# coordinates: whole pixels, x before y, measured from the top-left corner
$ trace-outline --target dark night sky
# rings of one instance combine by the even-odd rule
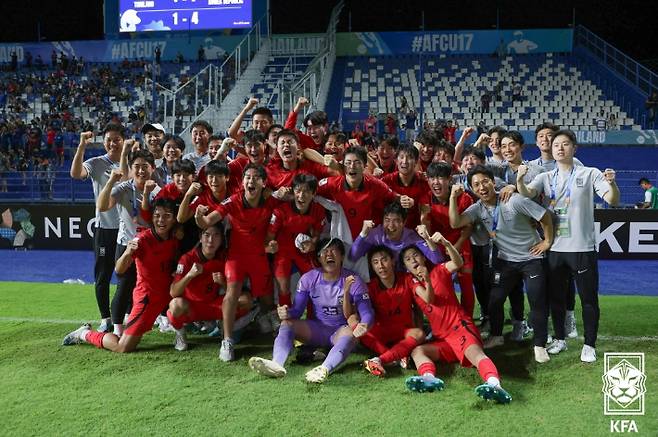
[[[658,16],[658,2],[651,0],[614,1],[610,0],[589,1],[581,0],[562,1],[530,0],[521,1],[501,0],[496,1],[442,0],[429,1],[419,0],[346,0],[338,31],[347,31],[350,24],[353,31],[415,30],[421,29],[423,10],[425,30],[444,29],[490,29],[496,27],[497,17],[501,28],[526,28],[567,27],[572,21],[574,6],[576,10],[576,22],[584,25],[617,47],[639,60],[658,60],[658,32],[656,24]],[[3,0],[0,15],[0,41],[37,41],[38,27],[44,40],[103,39],[103,0],[64,0],[54,1],[18,0]],[[326,29],[329,14],[336,1],[330,0],[270,0],[274,33],[292,33],[321,32]]]

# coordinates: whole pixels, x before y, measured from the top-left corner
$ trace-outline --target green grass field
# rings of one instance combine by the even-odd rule
[[[515,400],[507,407],[484,402],[475,396],[472,389],[481,382],[475,369],[439,366],[441,377],[447,382],[444,392],[419,394],[406,391],[403,379],[416,373],[412,370],[391,369],[384,380],[365,373],[359,365],[367,354],[358,352],[322,386],[311,386],[304,381],[304,373],[312,367],[288,363],[288,375],[282,380],[267,380],[248,370],[247,359],[253,355],[271,356],[272,339],[249,335],[238,346],[236,363],[219,362],[217,341],[200,336],[190,336],[190,351],[178,352],[172,348],[173,334],[148,333],[136,353],[121,355],[99,350],[89,345],[60,347],[63,336],[84,321],[98,319],[91,285],[2,282],[0,286],[0,365],[3,372],[0,416],[4,435],[316,435],[320,436],[367,435],[426,435],[430,436],[485,435],[601,436],[610,434],[610,417],[603,415],[602,375],[604,352],[645,352],[646,387],[646,416],[616,417],[636,420],[640,435],[658,435],[658,318],[658,299],[649,297],[602,297],[601,339],[597,345],[598,361],[590,366],[579,361],[582,340],[569,340],[569,350],[541,367],[534,362],[530,343],[507,345],[490,353],[500,372],[504,386]]]

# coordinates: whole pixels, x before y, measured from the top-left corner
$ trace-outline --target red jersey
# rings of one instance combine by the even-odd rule
[[[219,200],[215,198],[211,191],[206,186],[201,193],[193,199],[189,206],[192,212],[196,211],[196,208],[200,205],[208,206],[211,211],[218,208],[222,201],[223,201],[227,198],[225,197]]]
[[[267,186],[275,190],[281,187],[290,187],[295,176],[303,173],[313,175],[319,180],[331,176],[331,175],[327,167],[313,161],[305,160],[299,160],[297,167],[295,170],[286,169],[283,165],[283,161],[277,159],[272,161],[265,167],[267,174]]]
[[[451,328],[461,319],[470,319],[463,310],[456,296],[453,285],[452,274],[445,268],[445,262],[434,267],[430,273],[430,281],[432,285],[434,293],[433,303],[429,304],[427,303],[415,293],[415,287],[423,284],[411,275],[407,275],[408,287],[412,290],[415,301],[418,306],[423,312],[429,321],[433,333],[436,337],[445,338],[449,333]]]
[[[375,161],[379,167],[383,172],[379,177],[381,179],[397,171],[397,166],[394,159],[388,167],[383,166],[379,160],[379,158],[375,158]]]
[[[326,223],[326,216],[325,209],[319,204],[312,201],[306,214],[300,214],[293,202],[288,202],[274,209],[267,232],[276,235],[276,239],[279,247],[278,253],[284,252],[288,253],[296,251],[295,240],[299,233],[310,234],[311,229],[315,231],[319,234]]]
[[[264,253],[265,239],[269,222],[273,209],[281,203],[271,196],[265,199],[262,193],[258,206],[254,207],[250,206],[243,193],[236,193],[223,201],[215,210],[219,212],[223,218],[228,216],[232,228],[230,236],[229,246],[229,255],[244,253],[255,254]]]
[[[420,202],[426,195],[429,190],[426,178],[419,172],[417,172],[408,186],[403,184],[398,171],[385,176],[381,180],[395,192],[401,195],[406,195],[415,200],[415,204],[413,208],[407,210],[408,214],[406,219],[405,226],[411,229],[415,229],[420,223]]]
[[[430,191],[426,195],[421,204],[430,205],[430,215],[431,224],[430,235],[438,231],[449,241],[455,245],[461,234],[461,229],[454,229],[450,226],[448,213],[449,209],[449,203],[443,204],[438,201]],[[469,195],[462,193],[457,200],[458,210],[459,214],[463,213],[469,206],[473,204],[473,201]]]
[[[250,163],[248,157],[240,156],[235,159],[229,162],[227,165],[229,169],[229,176],[227,182],[227,192],[233,194],[238,192],[242,190],[242,181],[244,168]]]
[[[181,203],[185,193],[181,193],[176,186],[174,182],[171,182],[160,189],[151,202],[152,205],[155,200],[162,198],[168,199],[174,201],[178,207]],[[152,220],[152,210],[144,210],[140,208],[140,215],[146,222],[150,223]]]
[[[413,321],[412,305],[414,292],[405,275],[397,274],[392,288],[386,289],[378,278],[374,277],[368,284],[368,291],[375,314],[375,318],[376,324],[379,324],[386,328],[397,326],[403,328],[410,328],[414,326]]]
[[[194,263],[201,264],[203,269],[202,273],[191,280],[187,285],[182,296],[189,301],[204,303],[210,303],[217,299],[219,295],[220,285],[213,281],[213,273],[219,272],[224,274],[225,260],[225,254],[220,250],[213,259],[207,259],[203,254],[201,248],[197,246],[183,255],[179,260],[175,271],[174,282],[180,281],[191,269]]]
[[[457,129],[454,125],[450,127],[445,127],[444,130],[444,135],[447,141],[454,145],[455,143],[456,145],[455,133]]]
[[[348,185],[345,176],[335,176],[323,179],[319,183],[317,194],[338,202],[344,210],[354,240],[360,232],[365,220],[372,220],[377,224],[381,223],[384,206],[395,200],[397,196],[388,186],[379,180],[369,175],[363,175],[362,183],[358,188],[351,190]]]
[[[313,141],[312,137],[302,132],[296,128],[298,114],[291,110],[286,120],[284,125],[284,129],[292,130],[295,131],[299,138],[299,145],[301,149],[309,148],[320,151],[323,147],[323,144],[317,144]]]
[[[138,233],[138,248],[132,253],[132,257],[135,261],[137,273],[137,279],[135,288],[133,292],[133,301],[137,302],[146,295],[153,303],[167,302],[171,299],[169,291],[179,246],[179,241],[172,237],[167,240],[163,240],[150,229]]]

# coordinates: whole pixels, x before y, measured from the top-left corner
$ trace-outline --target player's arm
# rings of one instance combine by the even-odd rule
[[[455,146],[455,151],[453,159],[454,161],[461,162],[462,153],[464,148],[465,142],[476,129],[473,127],[468,126],[463,130],[459,140]]]
[[[120,165],[119,167],[124,176],[120,179],[123,181],[128,179],[129,171],[128,156],[130,152],[139,148],[139,143],[136,143],[134,139],[129,139],[124,141],[120,159]],[[133,145],[137,146],[134,150]]]
[[[222,214],[215,210],[209,213],[209,208],[204,205],[199,205],[196,210],[194,215],[197,226],[202,229],[205,229],[213,225],[218,222],[222,219]]]
[[[462,184],[454,184],[451,189],[451,193],[449,199],[449,221],[450,225],[453,229],[457,229],[465,227],[472,224],[472,222],[469,216],[465,214],[460,214],[459,211],[457,201],[460,195],[464,192],[464,188]]]
[[[113,208],[116,203],[116,199],[111,195],[112,189],[115,183],[120,180],[123,176],[121,170],[116,169],[111,172],[110,177],[105,185],[99,194],[96,203],[96,207],[99,211],[104,212],[109,210]]]
[[[435,232],[432,237],[433,240],[444,247],[448,256],[450,260],[444,264],[447,270],[452,273],[460,269],[463,265],[463,259],[455,247],[446,239],[438,232]]]
[[[554,237],[554,233],[553,222],[551,214],[547,210],[542,217],[539,222],[541,226],[543,231],[544,239],[530,248],[530,253],[533,255],[538,256],[542,254],[547,251],[551,246],[553,242]]]
[[[375,225],[373,220],[364,220],[363,222],[362,229],[352,245],[348,256],[350,260],[355,262],[365,255],[372,246],[366,239],[369,234]]]
[[[89,131],[80,133],[80,142],[73,158],[70,171],[70,176],[75,179],[85,179],[88,177],[88,173],[87,169],[83,166],[84,156],[85,151],[87,146],[92,142],[93,133]]]
[[[442,255],[438,250],[438,246],[432,239],[426,226],[421,224],[416,227],[416,231],[420,237],[421,237],[425,244],[422,244],[420,240],[417,241],[415,245],[424,255],[428,260],[434,264],[439,264],[442,260]]]
[[[430,216],[431,208],[429,204],[423,204],[421,203],[419,207],[420,215],[420,223],[424,225],[429,229],[431,229],[431,221]]]
[[[240,128],[246,115],[258,104],[258,99],[253,97],[252,97],[233,121],[227,132],[230,137],[240,142],[239,134]]]
[[[117,274],[123,274],[129,269],[133,262],[132,254],[138,249],[138,239],[133,239],[127,243],[126,248],[124,252],[117,260],[115,264],[115,270]]]
[[[279,306],[277,310],[280,320],[293,319],[299,319],[306,309],[310,294],[308,290],[304,289],[299,285],[302,285],[300,280],[294,300],[292,308],[288,308],[288,305]]]
[[[272,232],[268,232],[266,235],[265,242],[265,252],[267,253],[274,254],[279,251],[278,250],[278,243],[276,239],[276,235]]]
[[[417,285],[413,291],[424,301],[429,304],[433,303],[434,299],[434,291],[429,276],[429,272],[426,266],[419,266],[416,271],[415,274],[424,285]]]
[[[524,177],[528,172],[528,167],[523,164],[518,167],[517,174],[517,189],[518,193],[524,196],[532,199],[536,197],[538,193],[534,188],[529,187],[525,184]]]
[[[611,206],[618,206],[620,198],[620,193],[619,188],[616,182],[616,175],[614,169],[608,168],[603,172],[603,176],[610,186],[610,190],[603,195],[603,199]]]
[[[170,287],[170,294],[172,298],[179,297],[183,295],[185,289],[192,280],[203,272],[203,266],[198,263],[194,263],[188,272],[181,279],[177,281],[173,281]]]
[[[360,278],[355,277],[355,281],[350,292],[358,313],[360,321],[353,330],[353,335],[358,338],[365,334],[370,327],[374,324],[375,318],[374,311],[371,304],[366,286]]]
[[[343,302],[342,307],[344,316],[347,321],[348,319],[348,324],[353,328],[352,324],[349,323],[351,319],[358,322],[358,318],[352,318],[355,314],[355,310],[352,304],[350,296],[350,291],[352,286],[355,281],[355,276],[351,275],[346,278],[344,282],[343,293]]]
[[[292,111],[288,114],[287,118],[284,124],[284,129],[296,130],[296,125],[299,113],[303,108],[309,104],[309,100],[305,97],[298,97],[298,100]]]
[[[193,182],[188,189],[184,196],[179,207],[177,215],[177,221],[180,223],[184,223],[188,221],[194,214],[190,207],[190,204],[194,198],[200,193],[202,188],[200,183],[196,182]]]
[[[245,154],[243,146],[238,149],[238,144],[234,138],[228,137],[222,141],[222,143],[220,147],[213,158],[215,160],[225,162],[227,161],[227,156],[228,152],[232,149],[236,149],[240,153]]]
[[[473,224],[467,224],[461,228],[460,235],[460,236],[457,240],[454,245],[455,249],[459,251],[462,247],[465,242],[469,239],[472,233],[473,228]]]

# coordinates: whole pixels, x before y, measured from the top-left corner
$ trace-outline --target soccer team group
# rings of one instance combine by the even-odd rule
[[[124,127],[110,124],[103,133],[105,155],[84,160],[84,153],[94,134],[83,131],[71,168],[72,178],[92,180],[96,202],[96,227],[94,235],[96,296],[102,320],[96,331],[88,323],[64,337],[65,346],[84,342],[116,352],[132,352],[157,320],[171,325],[175,334],[174,348],[187,350],[186,324],[216,320],[222,336],[219,359],[234,361],[234,345],[244,327],[255,319],[262,330],[276,333],[272,359],[251,357],[249,367],[267,377],[285,377],[287,360],[297,342],[302,344],[299,353],[324,361],[305,375],[308,382],[323,383],[359,343],[374,353],[363,365],[373,375],[384,376],[389,365],[415,365],[419,375],[406,379],[408,389],[420,392],[441,390],[445,384],[436,375],[436,362],[475,367],[484,381],[474,392],[485,399],[507,404],[512,398],[501,386],[498,370],[484,350],[503,345],[504,304],[510,300],[513,342],[532,334],[535,360],[541,364],[567,348],[566,338],[577,336],[572,302],[577,288],[583,308],[584,342],[580,360],[593,363],[599,318],[597,257],[594,232],[594,193],[613,206],[620,199],[614,171],[587,167],[574,157],[577,147],[574,133],[546,122],[536,128],[536,144],[542,156],[534,161],[523,160],[524,140],[520,133],[496,127],[480,135],[472,146],[465,144],[475,129],[466,128],[455,146],[433,131],[422,131],[411,144],[402,143],[388,135],[365,147],[342,133],[329,131],[326,112],[312,110],[303,120],[303,132],[296,129],[298,115],[309,102],[301,97],[283,126],[274,124],[271,111],[251,98],[223,137],[204,121],[195,121],[190,132],[194,151],[184,155],[185,142],[156,123],[143,126],[143,144],[124,137]],[[118,287],[110,303],[109,283],[114,270],[118,278]],[[472,320],[476,298],[480,308],[479,327]],[[250,113],[252,127],[244,133],[239,127]],[[524,295],[531,305],[527,321],[525,317]],[[552,339],[548,335],[549,313],[554,328]],[[459,301],[452,281],[460,283]],[[480,331],[489,333],[483,342]]]

